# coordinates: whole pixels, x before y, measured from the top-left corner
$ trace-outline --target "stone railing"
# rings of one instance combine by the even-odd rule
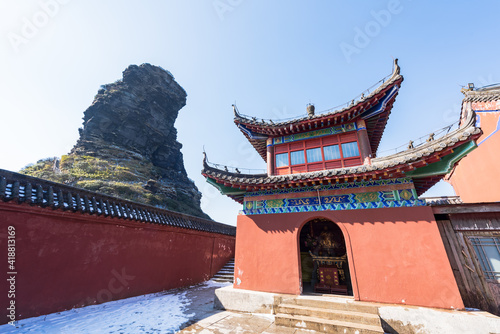
[[[0,169],[0,200],[6,202],[10,201],[20,204],[27,204],[46,208],[70,211],[77,213],[94,215],[175,227],[220,234],[235,236],[237,228],[205,219],[137,203],[74,187]]]

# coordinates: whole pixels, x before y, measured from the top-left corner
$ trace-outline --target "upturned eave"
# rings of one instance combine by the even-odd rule
[[[371,149],[374,154],[377,150],[394,102],[404,77],[400,73],[400,68],[396,59],[394,63],[394,67],[392,75],[372,92],[368,95],[363,97],[344,108],[316,115],[301,117],[283,122],[259,120],[241,115],[234,107],[234,122],[263,159],[267,162],[266,143],[267,138],[281,136],[306,132],[343,124],[355,121],[359,119],[364,119],[367,125],[367,130],[370,141]]]
[[[371,165],[363,165],[359,166],[285,175],[270,175],[262,174],[256,175],[227,172],[210,166],[205,159],[202,173],[207,179],[211,179],[210,183],[214,182],[225,187],[246,192],[285,188],[293,188],[337,183],[354,182],[364,180],[375,180],[405,177],[410,177],[414,182],[417,194],[421,195],[441,179],[464,156],[477,146],[475,142],[482,132],[475,125],[475,113],[470,113],[468,119],[464,121],[460,128],[442,137],[419,146],[389,156],[373,159]],[[234,196],[229,192],[225,192],[228,196],[241,203],[243,202],[243,195]]]

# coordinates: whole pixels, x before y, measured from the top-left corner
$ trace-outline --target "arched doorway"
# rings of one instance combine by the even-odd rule
[[[333,222],[324,218],[317,218],[308,222],[302,227],[299,238],[300,246],[300,258],[302,277],[302,286],[304,294],[317,293],[352,295],[352,287],[349,270],[345,240],[341,229]]]

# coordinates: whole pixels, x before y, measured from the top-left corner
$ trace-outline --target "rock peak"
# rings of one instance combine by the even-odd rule
[[[187,94],[184,89],[176,82],[174,77],[170,71],[166,70],[161,67],[152,65],[148,63],[144,63],[140,65],[129,65],[123,72],[123,77],[122,81],[126,84],[135,84],[156,85],[160,86],[165,84],[170,85],[172,84],[175,85],[174,89],[180,90],[179,95],[184,95],[184,99]]]
[[[147,64],[138,65],[131,65],[123,71],[123,78],[113,83],[101,86],[91,105],[84,113],[83,126],[80,130],[80,138],[71,153],[94,156],[101,156],[112,157],[115,153],[119,157],[123,156],[121,150],[132,151],[150,161],[157,167],[186,174],[180,149],[182,145],[176,141],[177,132],[174,126],[179,110],[186,105],[186,92],[175,80],[172,74],[160,67]]]

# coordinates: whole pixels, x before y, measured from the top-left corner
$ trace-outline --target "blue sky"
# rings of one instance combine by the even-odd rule
[[[188,93],[187,104],[180,112],[176,125],[187,172],[203,193],[203,208],[213,219],[234,225],[240,205],[219,193],[200,176],[203,147],[212,162],[247,168],[263,169],[266,165],[234,125],[231,104],[236,103],[241,113],[258,117],[277,119],[303,115],[307,103],[315,103],[317,112],[347,102],[391,72],[393,58],[399,58],[404,80],[378,152],[397,147],[458,120],[462,95],[459,90],[470,81],[479,86],[500,82],[498,17],[500,2],[494,1],[347,1],[282,1],[244,0],[168,1],[87,1],[71,0],[9,1],[0,1],[0,122],[4,144],[0,146],[0,168],[15,171],[41,158],[66,154],[76,142],[84,111],[91,103],[100,85],[120,79],[122,71],[130,64],[150,63],[168,69]],[[451,187],[445,183],[432,189],[425,195],[453,195]]]

